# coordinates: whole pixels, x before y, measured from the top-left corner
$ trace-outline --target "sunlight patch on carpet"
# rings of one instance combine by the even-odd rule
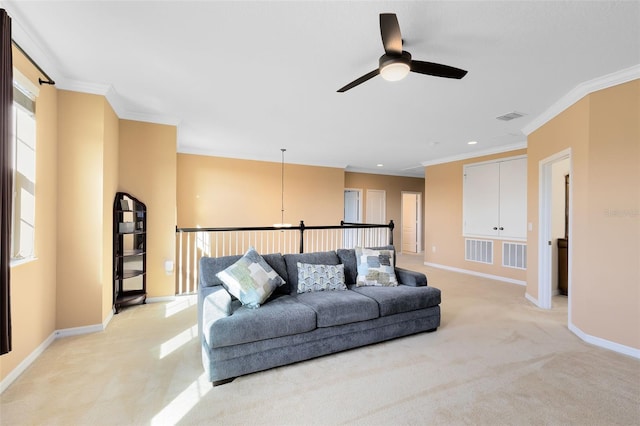
[[[175,300],[166,304],[165,307],[165,318],[168,318],[197,304],[197,296],[177,296]]]
[[[198,329],[197,324],[183,331],[178,334],[160,345],[159,354],[159,359],[162,359],[174,352],[198,336]]]
[[[213,388],[204,372],[182,392],[152,418],[150,422],[151,426],[161,425],[176,424]]]

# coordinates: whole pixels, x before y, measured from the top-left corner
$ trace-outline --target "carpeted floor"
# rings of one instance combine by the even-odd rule
[[[430,284],[443,290],[442,325],[438,331],[416,335],[242,377],[215,389],[204,379],[196,333],[196,310],[194,297],[184,297],[169,303],[156,303],[127,309],[114,317],[105,332],[58,339],[0,397],[0,424],[5,425],[246,424],[303,425],[353,424],[374,425],[416,424],[443,425],[640,425],[640,361],[584,343],[567,329],[567,298],[554,297],[554,310],[539,310],[524,299],[524,287],[422,266],[420,256],[400,255],[399,265],[426,272]]]

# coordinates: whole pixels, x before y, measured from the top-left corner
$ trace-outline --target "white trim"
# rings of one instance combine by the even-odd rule
[[[53,333],[56,335],[56,338],[60,338],[74,336],[78,335],[95,333],[104,331],[106,329],[102,323],[100,324],[96,324],[87,326],[75,327],[57,330]]]
[[[471,152],[442,158],[438,159],[421,162],[421,165],[426,167],[441,164],[475,158],[490,155],[498,154],[527,148],[527,140],[520,142],[487,149],[485,150]]]
[[[46,338],[41,344],[24,359],[12,370],[9,373],[0,383],[0,395],[35,361],[56,338],[56,332],[54,332]]]
[[[582,340],[590,344],[639,359],[640,359],[640,349],[635,348],[590,335],[584,332],[579,328],[570,322],[568,325],[569,330],[571,331]]]
[[[503,157],[494,159],[471,163],[467,163],[463,165],[463,172],[469,167],[482,166],[480,165],[492,164],[511,161],[521,159],[528,159],[528,154],[521,154],[507,157]]]
[[[582,83],[578,85],[528,124],[522,128],[522,132],[527,136],[542,126],[588,94],[640,78],[640,64],[628,68],[605,75]]]
[[[146,303],[153,303],[168,302],[172,302],[176,300],[176,296],[175,295],[173,296],[168,296],[158,297],[148,298],[146,299]],[[184,295],[187,296],[189,295]]]
[[[379,175],[397,176],[404,177],[408,177],[417,178],[421,179],[424,178],[424,169],[419,169],[418,167],[414,167],[409,169],[397,170],[386,170],[383,168],[379,168],[373,169],[357,167],[349,166],[345,166],[345,172]],[[413,173],[412,170],[416,170]]]
[[[67,337],[104,331],[113,317],[113,311],[108,315],[101,324],[56,330],[50,335],[32,352],[0,382],[0,395],[39,357],[56,339]]]
[[[540,307],[538,300],[536,299],[532,296],[525,292],[525,299],[526,299],[530,302],[534,304],[535,306]]]
[[[109,313],[102,323],[102,331],[104,331],[105,330],[112,319],[114,315],[114,311],[112,308]]]
[[[526,286],[526,281],[520,280],[489,274],[468,270],[434,263],[428,262],[424,262],[424,265],[441,269],[482,277],[518,285]]]
[[[551,250],[548,243],[551,239],[551,189],[552,165],[557,162],[565,159],[570,158],[569,175],[573,177],[572,162],[572,149],[568,148],[539,161],[538,165],[539,171],[538,194],[538,225],[538,306],[544,309],[551,309],[552,305],[551,266]],[[570,185],[569,202],[569,235],[572,235],[572,189]],[[571,283],[571,245],[569,248],[569,287]],[[569,310],[568,315],[571,316],[571,298],[569,298]]]

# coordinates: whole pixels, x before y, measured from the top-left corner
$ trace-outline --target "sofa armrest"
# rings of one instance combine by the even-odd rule
[[[209,330],[212,324],[218,320],[230,316],[232,313],[232,300],[231,296],[223,286],[216,286],[215,287],[206,289],[206,294],[202,294],[202,304],[199,313],[199,323],[200,327],[199,334],[207,339],[209,336]]]
[[[418,272],[409,270],[402,268],[396,267],[395,270],[396,276],[400,284],[411,286],[427,286],[427,278],[425,274]]]

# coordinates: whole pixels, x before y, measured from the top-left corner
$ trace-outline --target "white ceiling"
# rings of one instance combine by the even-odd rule
[[[13,38],[56,82],[57,88],[106,94],[120,117],[178,125],[178,152],[280,162],[281,148],[287,148],[286,162],[336,167],[357,171],[423,176],[424,164],[527,146],[523,128],[579,84],[640,64],[640,2],[442,1],[378,2],[352,1],[310,2],[178,1],[0,1],[13,19]],[[401,82],[386,82],[379,76],[343,94],[335,90],[377,67],[378,58],[382,53],[378,13],[396,12],[405,44],[414,59],[441,63],[469,70],[463,80],[451,80],[412,73]],[[495,117],[514,111],[526,116],[506,123]]]

